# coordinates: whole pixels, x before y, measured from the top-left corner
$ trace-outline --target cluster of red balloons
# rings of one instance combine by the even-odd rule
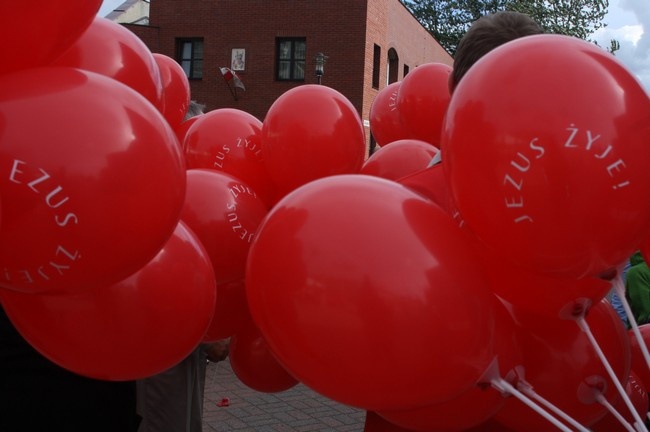
[[[370,111],[370,128],[374,138],[379,146],[384,146],[403,139],[412,139],[427,142],[439,148],[444,116],[450,100],[450,95],[448,82],[452,71],[451,66],[441,63],[426,63],[419,66],[412,71],[401,81],[391,83],[379,92],[372,103]]]
[[[184,75],[178,75],[171,63],[159,56],[160,64],[140,39],[118,24],[96,16],[102,1],[72,2],[53,1],[43,5],[20,3],[7,8],[2,32],[7,41],[19,34],[12,24],[29,15],[37,31],[30,33],[18,53],[13,51],[17,44],[4,44],[0,51],[9,60],[0,71],[1,101],[0,168],[5,174],[2,181],[2,223],[0,229],[0,300],[18,331],[40,352],[63,367],[91,377],[121,380],[158,373],[180,361],[201,341],[212,318],[216,296],[214,273],[201,242],[180,220],[186,189],[185,161],[173,128],[189,104],[189,86],[183,90]]]
[[[187,167],[187,195],[181,216],[203,241],[213,265],[217,282],[217,304],[214,317],[205,337],[206,342],[232,336],[230,355],[233,371],[248,387],[265,392],[279,392],[295,386],[299,381],[278,360],[249,312],[246,269],[249,251],[254,243],[257,229],[279,200],[303,186],[319,178],[360,172],[365,156],[365,135],[362,122],[352,103],[336,90],[323,86],[303,85],[281,95],[270,108],[263,122],[243,111],[235,109],[217,109],[187,120],[177,128]]]
[[[588,43],[563,36],[534,36],[503,45],[474,66],[450,96],[448,88],[449,65],[424,64],[378,94],[371,109],[371,130],[382,148],[367,159],[363,123],[352,103],[335,89],[318,85],[301,85],[279,96],[263,121],[237,109],[219,109],[185,120],[191,96],[188,80],[175,60],[152,52],[125,28],[95,15],[101,2],[84,2],[85,8],[51,0],[52,11],[21,2],[12,12],[39,18],[50,36],[65,33],[60,39],[35,35],[32,50],[1,52],[16,62],[0,70],[0,167],[3,171],[0,230],[0,299],[14,325],[35,348],[61,366],[87,376],[117,380],[146,377],[174,365],[199,344],[231,336],[231,364],[236,375],[249,387],[264,392],[281,392],[301,382],[331,399],[369,411],[365,430],[460,431],[546,431],[551,425],[503,387],[505,383],[550,401],[580,423],[598,430],[626,430],[597,398],[627,410],[585,327],[591,329],[614,374],[643,418],[647,409],[648,372],[622,323],[605,298],[623,262],[650,237],[650,179],[643,173],[650,160],[645,144],[650,133],[650,100],[638,83],[613,56]]]
[[[621,382],[637,416],[644,419],[648,409],[645,383],[638,377],[649,368],[644,362],[634,368],[630,334],[605,297],[628,257],[649,237],[650,220],[647,203],[638,200],[650,192],[650,181],[644,173],[650,154],[644,146],[650,131],[650,99],[632,75],[610,54],[586,42],[563,36],[541,36],[508,43],[475,65],[447,99],[440,97],[447,89],[448,72],[440,65],[417,68],[402,81],[388,86],[373,103],[371,131],[382,147],[364,162],[359,172],[313,179],[281,197],[260,224],[248,255],[245,282],[251,316],[278,362],[299,381],[335,400],[369,411],[365,430],[464,431],[548,431],[555,427],[502,385],[508,383],[530,398],[545,399],[576,422],[596,430],[627,430],[605,405],[615,406],[631,424],[636,421],[618,390]],[[432,158],[441,156],[442,162],[431,166]]]
[[[270,109],[264,124],[249,114],[235,109],[216,110],[186,120],[191,97],[189,82],[177,61],[149,50],[143,42],[123,26],[96,16],[101,1],[74,3],[54,1],[43,7],[21,3],[7,9],[8,22],[19,22],[18,16],[29,16],[39,22],[38,30],[19,53],[8,43],[1,52],[14,61],[0,70],[1,113],[0,169],[4,169],[0,237],[0,301],[16,328],[38,351],[60,365],[81,374],[102,379],[125,380],[152,375],[177,363],[199,344],[233,336],[232,366],[248,385],[267,391],[281,391],[298,382],[277,362],[250,317],[244,282],[247,255],[258,226],[271,208],[283,195],[318,177],[359,171],[365,157],[365,132],[354,106],[337,91],[323,86],[304,86],[286,94]],[[10,25],[2,29],[7,38],[19,33]]]

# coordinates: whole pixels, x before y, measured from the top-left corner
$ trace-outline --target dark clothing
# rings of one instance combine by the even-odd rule
[[[0,307],[0,432],[29,432],[52,431],[81,432],[93,431],[110,432],[128,432],[137,430],[139,418],[136,414],[136,396],[135,381],[115,382],[90,379],[71,372],[54,364],[40,354],[20,336],[6,315]]]

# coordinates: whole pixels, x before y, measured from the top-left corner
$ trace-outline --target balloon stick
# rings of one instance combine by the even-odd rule
[[[620,395],[636,421],[635,428],[643,427],[639,431],[648,432],[648,430],[645,426],[643,421],[637,412],[619,380],[616,375],[594,336],[583,315],[576,318],[576,322],[580,329],[585,333],[596,352],[607,372],[610,378],[616,387]]]
[[[626,313],[627,317],[636,339],[648,366],[650,369],[650,355],[646,344],[639,330],[638,324],[637,324],[625,295],[625,287],[620,272],[612,281],[614,290],[620,299]]]
[[[532,386],[528,383],[524,381],[520,381],[517,385],[517,387],[520,391],[541,404],[549,410],[551,411],[581,432],[590,432],[588,429],[578,423],[578,422],[552,403],[544,398],[534,391]]]
[[[628,432],[636,432],[635,430],[610,403],[606,399],[601,392],[596,392],[595,396],[597,401],[602,405],[606,407],[609,412],[618,420],[621,425],[623,425]]]
[[[573,431],[550,414],[534,401],[519,391],[507,381],[501,377],[492,379],[491,385],[498,390],[503,393],[512,395],[528,406],[563,432],[573,432]]]

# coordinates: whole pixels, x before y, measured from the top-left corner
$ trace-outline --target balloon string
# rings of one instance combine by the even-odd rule
[[[625,287],[620,273],[612,280],[614,289],[624,307],[627,317],[636,339],[645,359],[647,365],[650,369],[650,354],[644,339],[641,334],[637,323],[634,317],[630,306],[625,294]]]
[[[601,392],[596,392],[595,395],[596,399],[601,405],[605,406],[610,413],[618,420],[620,424],[624,426],[627,431],[632,432],[636,432],[635,430],[611,404],[606,399]]]
[[[616,375],[594,336],[588,324],[584,318],[584,316],[579,316],[576,320],[576,322],[582,331],[586,334],[607,372],[610,378],[616,387],[620,395],[633,416],[636,422],[644,428],[639,430],[644,432],[648,432],[648,430],[645,426],[643,421],[637,412],[619,380]]]
[[[491,380],[491,385],[502,393],[511,394],[528,406],[563,432],[573,432],[573,431],[550,414],[535,402],[519,391],[503,378],[499,377]]]
[[[559,408],[550,402],[534,391],[531,385],[527,383],[520,382],[517,386],[520,391],[541,404],[581,432],[591,432]]]

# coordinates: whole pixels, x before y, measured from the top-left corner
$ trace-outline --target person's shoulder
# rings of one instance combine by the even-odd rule
[[[627,280],[632,279],[639,277],[650,276],[650,269],[645,262],[641,262],[632,266],[627,270],[626,277]]]

